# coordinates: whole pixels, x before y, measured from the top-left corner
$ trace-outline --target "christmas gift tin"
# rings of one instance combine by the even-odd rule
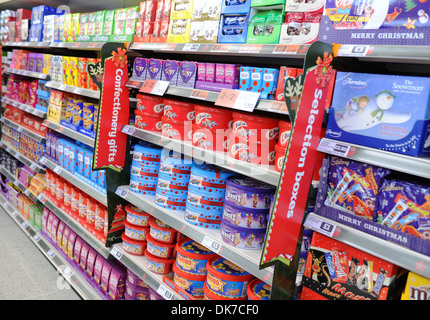
[[[132,204],[129,204],[125,206],[125,210],[127,214],[126,220],[129,224],[140,227],[148,227],[149,225],[149,220],[152,216],[139,208]]]
[[[151,271],[158,274],[168,274],[170,271],[175,260],[174,258],[169,258],[169,259],[157,257],[151,254],[146,249],[145,254],[144,254],[146,258],[146,267]]]
[[[142,256],[143,255],[146,248],[146,241],[140,241],[134,240],[128,237],[127,237],[124,232],[121,237],[121,238],[123,242],[123,249],[130,254]]]
[[[142,227],[136,226],[131,224],[126,221],[124,221],[124,225],[125,227],[124,232],[127,237],[134,240],[142,241],[146,241],[146,236],[149,232],[150,227]]]
[[[179,241],[176,245],[176,266],[180,271],[192,274],[199,275],[207,275],[207,264],[208,260],[215,256],[216,254],[204,246],[192,239],[186,237]]]
[[[187,196],[187,208],[188,208],[194,211],[199,211],[206,212],[210,211],[215,212],[222,212],[224,195],[218,194],[205,192],[201,192],[195,193],[189,190]]]
[[[211,130],[231,128],[232,124],[232,113],[231,111],[220,108],[209,107],[200,105],[195,105],[195,125],[199,128],[206,128]]]
[[[221,218],[221,213],[219,212],[211,213],[213,212],[202,212],[190,210],[189,208],[186,208],[185,211],[184,219],[189,223],[199,227],[210,229],[218,229],[220,228]]]
[[[236,205],[248,208],[257,209],[270,209],[270,195],[275,192],[275,187],[269,185],[251,178],[249,177],[233,177],[235,176],[227,178],[226,184],[226,189],[225,200]]]
[[[162,151],[161,147],[145,143],[139,143],[134,146],[133,159],[134,160],[139,161],[143,161],[160,162],[161,155]]]
[[[165,243],[173,243],[175,239],[177,232],[177,231],[161,221],[161,220],[157,219],[154,217],[152,217],[149,222],[150,226],[150,233],[151,237],[157,241]]]
[[[263,229],[267,228],[267,216],[269,213],[268,209],[256,209],[246,208],[224,200],[224,204],[222,216],[223,220],[226,221],[235,226],[244,228]]]
[[[135,127],[141,129],[151,131],[161,131],[162,127],[162,120],[160,115],[156,114],[147,114],[136,110],[135,113]]]
[[[240,137],[245,140],[264,141],[277,140],[279,133],[279,120],[270,118],[252,115],[246,113],[234,112],[232,115],[233,119],[232,130],[233,134]]]
[[[270,300],[271,292],[271,286],[268,284],[259,279],[253,279],[249,284],[247,290],[248,299],[251,300]]]
[[[157,257],[164,258],[169,258],[173,256],[173,252],[176,244],[172,243],[164,243],[154,240],[148,233],[147,238],[147,249],[149,253]]]
[[[250,163],[266,165],[274,165],[276,156],[275,153],[276,140],[271,140],[263,142],[255,140],[246,140],[241,136],[231,133],[229,137],[228,152],[229,156],[233,158],[238,160],[243,161]]]
[[[136,109],[141,112],[147,114],[151,114],[156,115],[159,117],[161,117],[163,113],[164,105],[164,99],[160,97],[144,94],[137,94],[136,96],[137,100],[137,104]]]
[[[224,242],[234,247],[244,249],[261,249],[264,243],[266,229],[260,229],[246,228],[234,225],[223,219],[221,219],[220,234]]]
[[[202,128],[193,123],[192,130],[192,145],[207,150],[221,151],[224,152],[228,151],[229,143],[230,143],[229,136],[231,132],[231,129],[216,129],[212,130],[207,128]]]
[[[247,296],[247,287],[249,283],[254,277],[254,276],[230,261],[224,258],[217,256],[215,256],[208,261],[207,266],[208,271],[206,284],[209,291],[219,296],[227,298],[242,298]]]
[[[180,101],[165,99],[164,102],[164,107],[163,116],[167,119],[172,120],[176,122],[193,121],[195,116],[194,104]]]
[[[179,271],[178,267],[173,263],[172,270],[174,274],[173,280],[176,285],[197,299],[203,298],[203,287],[205,283],[206,277],[205,275],[199,275],[187,273],[180,270]]]
[[[162,136],[172,139],[190,141],[192,140],[192,122],[172,120],[164,116],[162,118],[162,124],[161,128]]]
[[[204,164],[194,164],[191,168],[191,173],[189,183],[189,187],[191,191],[196,192],[203,192],[219,194],[225,194],[226,181],[227,177],[234,175],[234,173],[228,170],[226,170],[210,164],[202,163]]]

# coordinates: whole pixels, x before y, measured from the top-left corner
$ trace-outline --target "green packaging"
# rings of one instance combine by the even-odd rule
[[[271,44],[275,44],[279,43],[280,32],[284,18],[284,11],[280,9],[278,10],[259,10],[251,17],[250,22],[248,28],[247,39],[246,43]]]
[[[105,18],[106,10],[102,10],[104,11],[98,11],[95,13],[95,17],[94,26],[93,35],[101,35],[103,34],[103,30]]]
[[[109,35],[113,34],[113,27],[114,23],[115,13],[116,10],[107,10],[105,14],[103,31],[103,35]]]

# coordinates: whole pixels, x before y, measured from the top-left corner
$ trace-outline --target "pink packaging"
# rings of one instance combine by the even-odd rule
[[[43,211],[42,222],[42,229],[47,235],[48,231],[47,226],[49,217],[51,213],[50,210],[45,207]]]
[[[58,226],[56,236],[56,240],[57,246],[61,248],[62,246],[62,239],[64,230],[66,226],[64,222],[62,221],[60,221]]]
[[[103,292],[104,293],[106,294],[108,289],[109,284],[109,280],[112,269],[112,265],[108,262],[106,261],[103,265],[101,273],[101,278],[100,285]]]
[[[215,63],[206,63],[206,68],[205,81],[208,82],[215,82]]]
[[[99,255],[97,255],[94,266],[93,274],[94,278],[93,278],[95,283],[98,285],[100,285],[101,281],[102,270],[106,260],[103,256]]]
[[[197,80],[200,81],[205,81],[206,75],[206,63],[202,63],[200,62],[198,63],[198,67]]]
[[[79,264],[80,268],[84,271],[86,270],[88,254],[90,249],[89,245],[87,243],[83,243],[80,254],[80,260]]]
[[[91,278],[93,277],[94,273],[96,259],[98,254],[97,253],[94,249],[90,247],[88,254],[86,270],[87,275]]]
[[[235,64],[225,64],[225,68],[224,81],[225,84],[229,84],[233,85],[235,84],[239,84],[239,72],[240,66]]]
[[[73,260],[74,256],[74,250],[76,241],[78,237],[76,233],[72,230],[71,229],[67,244],[67,254],[69,259]]]
[[[75,241],[75,243],[73,251],[73,258],[76,264],[79,264],[81,252],[82,247],[84,244],[83,238],[77,237]]]
[[[219,83],[222,84],[224,83],[225,71],[225,64],[221,64],[217,63],[216,66],[215,79],[215,83]]]
[[[60,219],[56,216],[54,216],[52,222],[50,232],[50,237],[53,242],[56,242],[56,235],[59,223],[60,223]]]
[[[124,294],[125,288],[126,271],[123,269],[117,266],[113,266],[111,272],[109,279],[108,292],[109,298],[113,300],[117,300],[122,298]]]

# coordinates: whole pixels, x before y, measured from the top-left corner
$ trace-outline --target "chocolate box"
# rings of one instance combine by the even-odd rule
[[[423,156],[430,155],[430,110],[429,106],[430,86],[430,78],[406,76],[338,72],[327,126],[326,137],[332,139],[353,143],[391,152],[414,156]]]
[[[430,41],[430,25],[428,7],[427,1],[403,0],[369,1],[355,0],[348,1],[326,0],[324,15],[322,17],[319,40],[328,43],[357,44],[370,45],[429,45]]]
[[[395,298],[399,290],[396,281],[402,269],[395,265],[365,252],[315,232],[314,231],[306,263],[305,271],[303,277],[303,289],[301,295],[301,300],[390,300]]]

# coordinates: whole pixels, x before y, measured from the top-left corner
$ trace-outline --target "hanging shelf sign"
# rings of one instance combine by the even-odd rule
[[[305,68],[306,75],[303,90],[291,134],[289,145],[272,211],[269,225],[260,264],[264,267],[273,264],[277,259],[288,265],[296,252],[313,176],[314,167],[323,120],[327,94],[330,89],[329,82],[330,78],[333,74],[331,65],[332,61],[331,46],[317,41],[310,47],[306,57]],[[285,168],[289,169],[285,175]]]
[[[127,135],[121,132],[122,127],[128,124],[129,118],[129,92],[126,86],[128,79],[128,67],[126,51],[124,44],[120,43],[106,43],[101,50],[102,63],[104,62],[103,68],[104,72],[99,111],[94,150],[93,170],[110,168],[119,171],[124,167],[126,147],[127,143]]]

